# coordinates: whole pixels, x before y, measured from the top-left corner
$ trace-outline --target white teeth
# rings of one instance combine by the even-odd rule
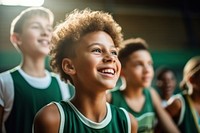
[[[42,41],[43,44],[48,44],[48,41]]]
[[[112,69],[103,69],[102,72],[105,73],[110,73],[114,74],[114,70]]]
[[[48,45],[49,43],[49,42],[45,40],[42,40],[39,42],[45,45]]]

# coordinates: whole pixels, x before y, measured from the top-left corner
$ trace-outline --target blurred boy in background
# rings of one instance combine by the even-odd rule
[[[167,102],[171,97],[172,96],[173,96],[176,91],[177,89],[178,91],[177,84],[177,80],[176,75],[174,71],[174,70],[169,67],[165,66],[160,66],[162,67],[157,68],[156,72],[155,76],[156,74],[156,89],[160,95],[162,101],[160,102],[162,102],[162,106],[165,107],[167,106]]]
[[[138,133],[151,133],[155,132],[155,124],[158,117],[158,121],[162,127],[162,131],[165,131],[169,133],[174,133],[179,132],[170,117],[161,105],[160,98],[155,90],[150,87],[154,74],[153,65],[153,61],[147,45],[146,41],[141,38],[133,38],[123,41],[123,48],[119,52],[118,56],[122,66],[121,74],[125,79],[126,88],[122,90],[117,90],[107,94],[107,100],[112,104],[116,105],[116,106],[125,108],[129,112],[135,116],[138,122]]]
[[[45,60],[50,50],[51,41],[52,35],[52,27],[54,19],[54,15],[49,9],[41,7],[31,7],[23,11],[12,21],[11,26],[11,30],[10,39],[13,44],[21,54],[22,58],[21,64],[11,70],[9,70],[0,74],[0,126],[1,126],[0,130],[4,133],[31,133],[33,119],[37,111],[42,107],[52,101],[59,101],[63,99],[70,99],[70,94],[68,85],[61,81],[58,76],[52,73],[45,69]]]

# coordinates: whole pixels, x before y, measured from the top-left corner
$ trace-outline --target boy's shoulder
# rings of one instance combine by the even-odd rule
[[[0,73],[0,78],[1,80],[5,80],[11,77],[11,73],[20,69],[18,65],[17,67],[15,67],[11,69],[4,71]]]

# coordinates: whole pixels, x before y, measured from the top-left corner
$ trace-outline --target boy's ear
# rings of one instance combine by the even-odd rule
[[[14,33],[10,35],[10,40],[13,44],[18,45],[20,45],[22,43],[20,37],[21,36],[17,33]]]
[[[67,58],[64,58],[62,61],[62,68],[65,73],[69,75],[74,75],[76,72],[75,68],[71,59]]]

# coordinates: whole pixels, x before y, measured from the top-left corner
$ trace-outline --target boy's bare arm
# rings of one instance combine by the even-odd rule
[[[34,122],[33,129],[34,129],[33,133],[58,133],[59,131],[60,117],[58,109],[55,104],[52,104],[48,105],[41,109],[37,114],[34,120]]]
[[[131,122],[131,133],[137,133],[138,127],[138,123],[134,116],[133,115],[129,113],[129,115]]]
[[[175,99],[166,107],[165,108],[166,110],[174,120],[180,119],[179,118],[179,116],[181,111],[182,105],[180,99]]]

